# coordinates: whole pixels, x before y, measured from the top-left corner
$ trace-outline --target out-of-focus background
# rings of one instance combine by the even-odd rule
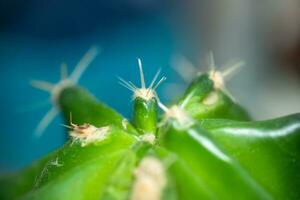
[[[293,113],[300,112],[300,0],[264,0],[260,1],[238,0],[188,0],[184,1],[136,0],[51,0],[0,0],[0,106],[1,110],[0,123],[0,171],[11,171],[22,167],[63,144],[65,138],[61,125],[62,121],[59,116],[53,121],[40,138],[36,138],[33,133],[39,121],[50,108],[49,94],[33,89],[29,84],[30,79],[39,79],[55,82],[59,80],[60,63],[66,62],[70,71],[90,47],[96,45],[101,49],[101,53],[89,67],[79,83],[87,88],[100,99],[129,117],[131,108],[130,92],[118,84],[116,76],[138,83],[137,56],[142,59],[147,79],[149,82],[159,67],[168,79],[157,91],[165,103],[174,95],[174,91],[182,91],[187,85],[172,68],[175,56],[183,57],[201,70],[205,69],[205,55],[210,51],[214,52],[216,65],[220,66],[233,58],[244,60],[248,64],[226,85],[241,104],[245,106],[256,119],[265,119]]]

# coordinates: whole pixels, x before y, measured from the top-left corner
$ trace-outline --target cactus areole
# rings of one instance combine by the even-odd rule
[[[230,71],[217,71],[213,67],[209,72],[197,75],[186,90],[172,105],[166,106],[161,102],[156,92],[157,87],[164,81],[165,77],[159,78],[160,70],[154,77],[148,86],[145,81],[141,60],[138,59],[141,83],[140,87],[119,77],[120,83],[133,92],[133,112],[131,120],[124,118],[121,114],[98,100],[85,89],[76,84],[84,70],[97,54],[96,49],[91,49],[83,58],[69,77],[63,72],[61,81],[56,85],[41,81],[33,81],[33,85],[50,92],[53,103],[53,107],[42,120],[38,126],[37,133],[41,133],[57,113],[61,112],[65,119],[65,124],[69,139],[64,146],[35,162],[21,171],[0,177],[0,199],[73,200],[147,200],[172,199],[187,200],[210,199],[241,199],[245,200],[262,199],[293,200],[300,199],[300,113],[264,121],[253,121],[246,111],[234,100],[225,87],[225,77]]]

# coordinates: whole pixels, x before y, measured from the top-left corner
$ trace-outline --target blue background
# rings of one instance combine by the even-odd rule
[[[1,111],[0,152],[1,160],[0,167],[1,171],[11,171],[24,166],[33,160],[62,145],[64,141],[63,129],[60,125],[62,121],[59,116],[55,119],[40,138],[34,138],[34,130],[39,121],[51,106],[49,94],[32,88],[28,82],[32,79],[40,79],[55,83],[60,79],[60,63],[67,62],[69,73],[87,50],[94,45],[100,48],[101,52],[91,64],[80,80],[80,84],[89,89],[94,95],[126,116],[130,118],[131,106],[131,92],[118,84],[117,75],[138,84],[138,70],[136,58],[140,57],[143,62],[146,79],[150,82],[158,68],[162,68],[162,73],[167,75],[169,83],[176,76],[169,66],[170,56],[174,48],[173,36],[165,19],[165,14],[168,10],[166,5],[158,1],[98,1],[94,0],[90,1],[50,1],[32,0],[30,1],[1,1],[1,10],[2,15],[0,39],[0,78],[1,102],[0,107]],[[164,101],[168,98],[161,94]],[[157,92],[162,93],[162,88]]]

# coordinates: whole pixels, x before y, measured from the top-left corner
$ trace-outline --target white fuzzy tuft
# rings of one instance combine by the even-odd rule
[[[163,190],[167,183],[164,166],[163,165],[157,158],[153,157],[145,157],[140,163],[138,167],[135,170],[135,180],[133,186],[133,188],[130,200],[160,200],[162,195]]]
[[[161,109],[165,112],[164,118],[162,124],[166,123],[167,122],[171,119],[175,120],[175,122],[174,127],[175,125],[177,129],[181,130],[186,129],[193,125],[194,124],[194,120],[188,115],[182,106],[173,105],[172,107],[168,108],[165,106],[160,102],[158,104]]]
[[[147,142],[151,144],[154,144],[155,143],[155,139],[156,139],[155,135],[151,133],[146,133],[140,136],[140,137],[142,141]]]
[[[122,127],[126,130],[127,130],[129,123],[128,119],[123,119],[122,122]]]
[[[153,89],[147,88],[139,88],[141,89],[136,89],[134,92],[133,98],[135,99],[137,98],[141,98],[147,101],[151,100],[153,98],[157,98],[157,94],[156,93]]]
[[[209,77],[214,83],[214,88],[217,89],[221,89],[225,87],[225,83],[221,72],[219,71],[218,71],[213,70],[209,72]]]
[[[220,89],[225,90],[225,81],[229,80],[232,76],[234,74],[238,71],[239,68],[245,64],[243,61],[239,60],[231,60],[227,63],[221,67],[223,69],[218,70],[214,60],[213,52],[209,52],[208,56],[207,57],[207,64],[209,67],[209,77],[214,83],[214,88],[216,89]],[[176,64],[174,66],[175,71],[185,80],[188,82],[193,79],[197,76],[199,76],[203,74],[203,72],[199,71],[198,73],[197,70],[195,66],[189,61],[185,58],[181,56],[178,57],[181,58],[176,60]]]
[[[106,126],[98,128],[90,124],[86,124],[80,125],[71,124],[72,129],[69,133],[72,138],[76,141],[77,140],[81,142],[81,144],[83,147],[91,143],[101,141],[106,138],[107,134],[109,133],[110,127],[108,126]]]
[[[203,104],[208,106],[210,105],[214,105],[216,102],[217,104],[217,102],[219,98],[218,93],[214,91],[211,92],[204,98],[202,102]]]
[[[119,77],[118,79],[120,80],[119,83],[126,88],[133,92],[133,98],[135,99],[139,97],[147,101],[151,100],[153,98],[158,98],[155,90],[156,90],[161,83],[166,80],[166,77],[162,77],[158,82],[157,79],[160,73],[160,70],[158,70],[151,82],[148,88],[146,85],[143,70],[141,59],[138,58],[138,62],[139,70],[140,77],[141,87],[139,88],[131,82],[130,81],[126,81],[123,79]],[[156,82],[157,80],[157,84]]]
[[[50,161],[49,165],[52,165],[57,167],[61,167],[64,165],[60,163],[59,164],[58,157],[55,157],[57,158],[53,161]]]

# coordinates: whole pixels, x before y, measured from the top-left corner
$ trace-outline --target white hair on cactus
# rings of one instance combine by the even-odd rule
[[[237,60],[231,60],[221,67],[220,71],[215,68],[217,68],[215,64],[214,57],[212,52],[209,52],[208,57],[208,61],[207,61],[209,68],[209,78],[213,81],[215,90],[216,89],[220,89],[225,93],[233,100],[235,100],[225,86],[225,82],[231,78],[238,70],[239,68],[245,64],[243,61]],[[202,72],[198,71],[197,70],[191,62],[183,56],[177,56],[176,59],[176,65],[173,61],[173,65],[172,65],[174,69],[185,81],[189,81],[202,74],[204,74]]]
[[[209,59],[208,60],[210,68],[209,74],[209,78],[214,82],[214,88],[217,89],[221,89],[221,90],[225,89],[225,79],[229,77],[234,73],[242,66],[245,64],[243,61],[234,62],[234,63],[231,61],[224,65],[220,71],[216,70],[216,66],[214,60],[213,54],[211,51],[208,56]],[[227,92],[226,89],[225,91]]]
[[[155,136],[153,133],[146,133],[142,135],[141,134],[140,138],[142,141],[147,142],[151,144],[154,144],[155,142],[156,137]]]
[[[93,125],[87,123],[81,124],[83,125],[78,125],[71,122],[70,121],[70,126],[66,125],[63,125],[72,130],[68,132],[74,141],[79,141],[81,142],[81,146],[83,147],[91,143],[101,141],[106,138],[106,137],[110,130],[110,126],[96,127]]]
[[[130,200],[160,200],[162,195],[163,189],[165,188],[167,181],[166,175],[165,173],[165,169],[161,161],[154,157],[150,156],[143,158],[137,167],[134,172],[135,180],[133,184],[133,187],[131,195]]]
[[[194,120],[188,115],[184,109],[183,105],[174,105],[169,108],[164,105],[160,102],[158,102],[158,106],[165,112],[164,119],[163,117],[162,124],[168,123],[167,122],[172,119],[175,120],[174,126],[179,130],[187,129],[188,128],[194,124]]]
[[[128,119],[124,118],[122,121],[122,126],[126,131],[128,128],[129,123]]]
[[[172,56],[171,64],[172,68],[178,73],[185,82],[190,82],[190,80],[192,80],[198,72],[199,70],[184,56],[179,54]]]
[[[213,105],[213,104],[217,103],[217,102],[219,98],[218,93],[214,91],[213,91],[209,93],[202,101],[203,104],[209,106],[209,105]]]
[[[148,88],[146,86],[143,69],[141,59],[138,58],[137,60],[138,60],[139,71],[140,77],[141,87],[139,88],[130,81],[126,81],[123,79],[119,77],[117,78],[120,80],[119,83],[120,84],[126,88],[133,92],[133,97],[134,99],[138,97],[143,99],[147,101],[152,99],[153,98],[157,98],[156,90],[162,82],[166,80],[166,77],[163,76],[159,81],[157,81],[158,77],[160,74],[161,70],[159,69],[152,80]]]
[[[94,60],[98,53],[98,49],[95,47],[91,47],[85,54],[79,62],[75,67],[73,72],[71,73],[69,77],[68,77],[66,64],[63,63],[61,66],[61,75],[60,80],[58,83],[54,84],[44,81],[38,80],[33,80],[30,82],[33,87],[49,92],[51,96],[51,99],[53,106],[44,116],[41,120],[36,128],[35,132],[36,136],[40,136],[51,122],[56,116],[59,112],[59,108],[57,105],[57,99],[58,99],[61,92],[62,91],[66,88],[71,86],[77,84],[84,71],[85,71],[92,61]]]
[[[214,88],[217,89],[223,89],[221,88],[225,87],[225,83],[221,72],[220,71],[212,70],[209,73],[209,78],[213,81],[214,85]]]
[[[56,156],[55,160],[50,161],[50,163],[49,164],[57,167],[61,167],[64,165],[60,163],[59,162],[59,158],[57,157]]]

